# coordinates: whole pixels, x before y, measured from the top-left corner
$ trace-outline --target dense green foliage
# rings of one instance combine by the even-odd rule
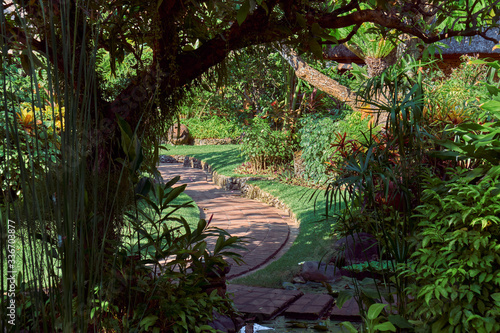
[[[149,48],[140,49],[140,53],[136,55],[132,53],[124,54],[123,58],[120,62],[116,63],[116,59],[111,56],[110,52],[100,49],[97,54],[96,65],[96,73],[99,79],[99,86],[105,100],[111,101],[115,99],[119,93],[129,85],[134,77],[152,63],[152,50]]]
[[[293,160],[293,153],[295,145],[287,131],[275,130],[272,129],[267,119],[262,119],[256,116],[249,127],[244,128],[243,133],[241,149],[243,155],[252,165],[256,171],[265,169],[271,165],[278,165],[288,163]]]
[[[408,292],[416,298],[410,305],[416,317],[428,324],[436,331],[471,332],[495,332],[500,330],[500,182],[498,173],[500,169],[497,165],[493,175],[482,175],[479,169],[471,171],[464,169],[449,170],[448,175],[449,179],[442,180],[434,176],[426,177],[421,206],[417,207],[416,211],[421,231],[415,238],[418,243],[417,250],[412,256],[412,266],[415,270],[409,275],[415,279],[415,285],[410,286]]]
[[[389,280],[390,296],[382,292],[377,296],[363,292],[362,285],[356,293],[366,323],[374,303],[380,302],[381,298],[396,297],[397,301],[386,311],[379,312],[379,316],[388,318],[387,324],[418,331],[449,332],[494,332],[498,330],[499,296],[499,257],[495,254],[499,248],[500,199],[498,139],[499,141],[498,92],[496,80],[479,84],[477,78],[490,79],[496,74],[488,75],[488,67],[474,65],[469,68],[465,64],[446,79],[428,82],[421,73],[407,76],[410,63],[403,65],[404,70],[394,68],[384,73],[384,77],[370,80],[365,85],[365,91],[373,95],[382,92],[388,102],[376,106],[388,113],[385,132],[365,142],[341,140],[334,145],[345,159],[332,165],[337,176],[333,180],[331,194],[342,195],[346,208],[335,226],[335,230],[346,235],[361,231],[377,236],[382,259],[391,259],[391,264],[381,271]],[[475,99],[486,96],[485,85],[491,96],[480,108]],[[390,313],[397,309],[397,318]]]
[[[335,154],[336,148],[332,144],[340,137],[345,136],[350,140],[358,140],[364,143],[365,136],[369,131],[368,118],[362,119],[361,113],[345,111],[346,115],[342,118],[331,116],[310,115],[301,119],[300,140],[299,144],[302,150],[301,158],[304,160],[306,176],[315,181],[325,181],[327,176],[329,167],[327,163],[333,159],[337,159],[340,157]]]
[[[326,177],[327,162],[333,153],[333,149],[331,144],[336,136],[335,125],[338,119],[330,116],[323,117],[316,115],[311,115],[301,120],[300,139],[299,144],[302,150],[301,158],[304,160],[305,168],[305,176],[308,178],[321,181]]]
[[[114,305],[114,311],[108,310],[103,314],[113,322],[113,318],[122,318],[124,310],[128,313],[133,309],[133,317],[121,319],[121,324],[129,328],[147,326],[161,332],[167,330],[175,332],[196,332],[215,331],[205,323],[213,319],[214,313],[224,314],[233,312],[230,301],[222,295],[218,295],[217,290],[210,286],[210,277],[216,278],[228,264],[223,258],[233,258],[239,263],[239,256],[230,251],[230,248],[238,248],[239,238],[230,236],[222,230],[209,228],[206,221],[200,219],[196,227],[191,227],[184,217],[176,214],[179,209],[188,207],[190,203],[180,203],[175,201],[184,190],[187,185],[172,187],[180,178],[176,177],[163,185],[153,185],[152,195],[142,196],[143,205],[138,214],[131,213],[127,215],[130,226],[139,237],[132,245],[137,251],[147,253],[137,263],[136,267],[131,267],[136,273],[113,282],[122,285],[136,284],[142,288],[129,290],[118,287],[102,290],[106,295],[105,299]],[[216,247],[207,250],[207,237],[217,237]],[[164,260],[172,256],[175,260]],[[154,274],[150,274],[152,267]]]
[[[216,312],[231,314],[230,303],[210,290],[211,279],[227,266],[221,258],[234,255],[225,251],[239,240],[220,231],[210,231],[202,220],[193,231],[182,218],[177,218],[180,228],[163,223],[174,213],[161,214],[164,209],[176,209],[174,201],[184,187],[173,187],[175,180],[163,186],[156,170],[158,147],[157,142],[178,112],[180,100],[193,88],[202,87],[207,91],[220,92],[228,72],[227,60],[245,47],[283,41],[322,56],[321,42],[332,41],[338,28],[358,27],[369,20],[382,34],[396,25],[403,33],[419,36],[424,42],[433,42],[446,37],[479,34],[495,25],[498,9],[494,0],[485,0],[478,6],[475,0],[451,1],[428,0],[423,3],[407,0],[392,2],[361,0],[359,5],[349,0],[304,3],[300,0],[252,1],[248,0],[168,1],[23,1],[4,1],[0,19],[0,53],[2,83],[0,109],[5,116],[1,136],[2,205],[0,212],[0,283],[4,285],[6,278],[17,281],[2,298],[0,325],[2,331],[86,332],[91,331],[212,331],[206,324]],[[257,68],[261,60],[249,56],[249,67],[237,65],[234,75],[247,75],[231,93],[240,95],[242,104],[224,97],[218,101],[249,118],[259,115],[269,120],[267,126],[255,125],[266,134],[260,145],[269,144],[269,149],[247,145],[255,158],[263,157],[276,165],[290,160],[300,114],[322,109],[320,94],[300,80],[271,52],[265,56],[272,69],[262,76]],[[394,117],[391,140],[399,141],[397,147],[386,145],[387,151],[399,150],[400,156],[390,155],[380,163],[377,172],[393,166],[396,170],[390,178],[407,197],[405,206],[412,207],[411,193],[420,193],[405,181],[419,174],[403,172],[422,155],[405,156],[406,136],[418,132],[417,127],[407,126],[406,110],[419,111],[418,96],[422,87],[410,85],[391,95],[389,101],[403,100],[390,109]],[[370,183],[370,172],[362,162],[363,169],[354,190],[380,194],[391,186]],[[140,240],[137,256],[129,256],[122,231],[126,222]],[[22,259],[22,270],[16,277],[5,271],[5,258],[15,250]],[[24,246],[18,249],[11,244],[13,223]],[[141,212],[144,202],[157,213],[157,219]],[[207,250],[207,236],[219,237],[214,249]],[[491,155],[496,150],[487,145],[475,153]],[[467,141],[452,147],[470,153]],[[373,162],[369,150],[355,156]],[[404,241],[407,234],[404,230],[391,233]],[[160,275],[151,274],[151,267],[164,269]],[[7,319],[14,311],[16,315],[14,327]],[[25,101],[31,106],[16,109]],[[6,307],[16,301],[15,310]],[[266,126],[278,130],[270,134]],[[48,268],[51,274],[39,274]],[[152,179],[142,177],[145,171]]]
[[[123,330],[138,328],[145,331],[161,332],[165,330],[175,332],[215,332],[207,323],[213,320],[214,313],[231,314],[233,310],[230,301],[217,293],[210,283],[228,265],[222,258],[233,257],[237,262],[240,257],[229,250],[238,246],[239,238],[231,237],[221,230],[209,228],[206,221],[200,219],[193,228],[178,212],[190,206],[180,198],[185,186],[173,187],[178,177],[163,185],[159,184],[145,183],[142,192],[146,195],[137,195],[137,210],[126,214],[128,223],[123,238],[113,244],[115,249],[104,257],[104,262],[110,267],[103,271],[103,280],[92,288],[91,302],[86,309],[89,313],[90,324],[102,329]],[[31,304],[38,301],[38,295],[32,293],[29,287],[34,281],[19,282],[17,290],[20,313],[16,320],[16,325],[35,330],[53,306],[57,312],[62,311],[57,302],[49,298],[45,303],[40,313]],[[57,253],[47,277],[58,278],[60,272],[55,268],[60,266],[63,260],[62,251],[69,246],[64,239],[59,239],[60,244],[53,247],[53,253]],[[214,249],[208,250],[206,240],[209,236],[219,239]],[[50,325],[50,330],[55,331],[62,327],[63,323],[59,316]],[[10,302],[6,295],[2,295],[2,302]],[[170,255],[176,260],[165,261]],[[45,235],[45,243],[50,236]],[[35,255],[43,255],[35,251]]]
[[[11,64],[7,64],[0,69],[1,76],[0,79],[0,84],[3,86],[5,83],[7,90],[2,89],[0,92],[0,96],[2,99],[6,98],[10,101],[14,102],[14,107],[24,102],[31,102],[31,94],[34,87],[34,82],[32,83],[31,77],[25,75],[25,71],[21,68],[21,64],[16,61]],[[5,111],[3,105],[2,107],[2,111]]]
[[[283,93],[286,88],[286,82],[279,79],[284,76],[287,69],[278,53],[271,46],[262,45],[231,53],[225,64],[227,75],[224,80],[211,85],[206,84],[193,90],[181,104],[180,108],[181,114],[189,122],[206,115],[222,117],[239,125],[246,124],[257,114],[272,111],[271,103],[284,97]]]
[[[469,331],[486,332],[494,332],[500,330],[500,256],[498,255],[500,247],[500,153],[499,149],[500,131],[500,117],[498,97],[499,88],[490,84],[489,89],[493,97],[481,106],[485,113],[479,118],[482,124],[472,123],[464,123],[452,129],[453,139],[440,143],[451,150],[437,154],[442,157],[468,161],[472,159],[477,163],[468,163],[463,167],[447,170],[444,179],[432,173],[425,178],[422,199],[422,205],[416,208],[416,216],[419,220],[420,231],[416,236],[417,250],[412,256],[412,269],[409,275],[417,281],[408,290],[417,297],[411,306],[427,325],[432,326],[433,330],[463,332]]]
[[[190,133],[195,139],[205,139],[216,138],[220,139],[229,138],[234,139],[238,138],[241,134],[241,129],[235,124],[226,118],[215,116],[203,117],[188,118],[180,121],[187,126]]]

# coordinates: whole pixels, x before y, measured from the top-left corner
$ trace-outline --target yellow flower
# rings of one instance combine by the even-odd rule
[[[34,120],[34,116],[33,111],[28,111],[28,108],[21,108],[21,112],[19,113],[18,111],[17,115],[19,123],[25,128],[23,129],[31,129],[33,120]]]

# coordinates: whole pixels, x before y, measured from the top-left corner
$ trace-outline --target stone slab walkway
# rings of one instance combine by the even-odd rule
[[[233,300],[237,309],[248,317],[253,317],[253,321],[259,322],[273,318],[281,313],[298,299],[299,299],[304,295],[301,291],[295,290],[274,289],[268,288],[254,287],[239,285],[229,285],[227,289],[228,293],[233,294]]]
[[[286,309],[284,313],[286,317],[290,317],[296,319],[301,319],[314,320],[323,317],[326,313],[326,312],[332,308],[335,299],[331,296],[326,294],[306,294],[297,300],[290,306]]]

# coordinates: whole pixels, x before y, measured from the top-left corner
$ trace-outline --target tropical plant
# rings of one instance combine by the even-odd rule
[[[396,60],[395,50],[400,42],[399,35],[395,30],[381,31],[377,29],[373,23],[364,23],[358,27],[356,32],[351,39],[351,40],[345,43],[346,47],[364,61],[367,67],[367,73],[368,77],[373,77],[379,75],[388,67],[393,64]],[[348,35],[347,31],[344,35]]]
[[[427,79],[424,85],[426,102],[425,117],[428,122],[427,128],[433,135],[438,136],[444,131],[445,127],[455,126],[468,121],[476,122],[480,116],[479,100],[487,96],[488,92],[487,86],[481,82],[487,81],[488,71],[488,67],[484,64],[475,64],[470,57],[462,57],[460,66],[452,71],[450,75],[446,76],[438,69],[431,65],[427,74]]]
[[[411,268],[408,275],[415,279],[415,284],[409,286],[408,292],[415,299],[409,305],[410,311],[414,311],[414,316],[434,331],[476,332],[497,332],[500,328],[500,270],[499,266],[500,234],[500,184],[499,175],[500,169],[497,164],[488,175],[483,168],[448,170],[448,180],[442,180],[432,174],[425,178],[422,205],[415,209],[421,231],[416,235],[417,249],[413,254]]]
[[[498,162],[498,88],[490,83],[487,87],[493,98],[481,105],[484,113],[480,114],[474,104],[464,111],[472,116],[460,122],[442,124],[445,133],[433,133],[434,119],[426,112],[422,76],[419,70],[412,77],[417,79],[412,87],[412,78],[404,74],[394,81],[403,90],[388,94],[388,81],[378,87],[385,93],[387,104],[376,104],[377,108],[387,111],[386,127],[381,134],[365,144],[354,141],[341,140],[336,144],[338,151],[348,161],[333,164],[338,175],[332,184],[335,194],[344,197],[340,203],[346,207],[338,219],[337,230],[345,234],[355,231],[369,232],[377,237],[382,257],[390,260],[388,270],[382,272],[388,282],[385,286],[390,290],[366,293],[359,282],[354,295],[365,315],[375,301],[396,299],[398,318],[386,312],[383,320],[401,328],[441,331],[474,331],[495,332],[499,324],[496,320],[498,312],[498,259],[493,255],[498,247]],[[369,80],[367,86],[373,94],[374,80]],[[473,123],[469,119],[477,119],[479,123]],[[448,86],[456,83],[441,83]]]
[[[230,236],[222,230],[210,227],[206,220],[200,220],[196,228],[191,228],[184,218],[174,215],[179,209],[189,206],[189,202],[176,203],[176,199],[184,190],[186,185],[173,187],[180,177],[176,177],[165,184],[150,184],[151,193],[137,194],[137,209],[127,213],[127,235],[115,256],[110,258],[111,269],[109,277],[95,289],[97,298],[91,312],[96,323],[102,323],[103,328],[128,330],[138,328],[142,331],[152,330],[158,332],[168,331],[177,332],[216,332],[207,324],[214,319],[214,315],[234,315],[232,304],[225,296],[224,285],[217,279],[223,279],[228,266],[226,259],[231,258],[237,263],[241,261],[239,254],[231,251],[232,248],[240,248],[241,239]],[[206,244],[209,237],[216,238],[216,243],[213,249]],[[102,307],[102,300],[113,307]]]
[[[500,160],[500,97],[498,88],[494,88],[497,95],[493,95],[494,98],[482,104],[481,108],[486,111],[479,117],[480,123],[466,123],[447,129],[454,136],[454,140],[444,140],[438,142],[449,150],[436,153],[436,156],[444,158],[454,158],[463,161],[475,160],[481,162],[481,167],[489,169],[499,164]]]
[[[396,328],[392,322],[386,319],[387,316],[382,315],[382,311],[389,305],[387,304],[373,303],[367,311],[366,318],[364,321],[364,329],[368,332],[396,332]],[[360,332],[354,326],[351,322],[342,322],[341,325],[346,328],[350,332],[355,333]],[[361,330],[362,332],[365,330]]]
[[[423,185],[422,205],[416,208],[415,217],[419,219],[419,231],[415,236],[416,251],[412,254],[412,263],[404,274],[415,280],[415,284],[409,286],[408,291],[415,299],[409,306],[415,313],[418,324],[430,328],[434,331],[464,331],[494,332],[499,329],[500,298],[499,259],[496,254],[500,246],[499,212],[500,208],[499,154],[498,147],[500,116],[498,98],[498,87],[489,83],[486,86],[492,97],[480,106],[485,112],[478,116],[479,123],[463,123],[457,126],[448,126],[448,139],[437,141],[448,150],[435,152],[439,158],[456,160],[461,166],[447,170],[444,176],[433,171],[426,176]],[[490,63],[494,69],[497,64]]]
[[[381,272],[386,283],[370,293],[366,293],[356,280],[356,299],[367,324],[374,326],[383,323],[381,328],[396,325],[396,321],[406,321],[411,315],[407,308],[408,299],[406,289],[410,282],[408,278],[396,273],[408,264],[413,245],[408,238],[415,233],[417,224],[411,213],[420,201],[420,186],[419,181],[422,170],[421,160],[424,155],[424,144],[428,138],[422,128],[423,99],[422,76],[417,74],[418,66],[408,61],[404,61],[389,69],[380,77],[368,80],[363,88],[370,93],[364,101],[387,115],[384,126],[379,134],[373,131],[366,133],[363,140],[351,140],[344,135],[340,134],[334,145],[336,157],[331,163],[333,176],[325,194],[328,202],[337,209],[334,232],[345,236],[360,232],[366,232],[375,236],[381,260],[389,260],[389,267]],[[368,320],[366,316],[372,305],[384,299],[391,303],[391,311],[397,311],[398,317],[389,320],[375,317]],[[369,96],[380,96],[384,99],[371,100]]]
[[[485,1],[481,6],[476,6],[475,1],[447,2],[436,8],[434,0],[416,3],[411,1],[375,3],[371,0],[358,1],[359,6],[347,1],[314,5],[315,16],[310,19],[311,8],[296,0],[292,3],[282,0],[272,3],[257,1],[256,7],[251,0],[222,2],[213,0],[206,5],[182,1],[175,6],[172,2],[134,1],[119,4],[102,1],[94,1],[85,5],[85,15],[64,21],[65,10],[58,8],[53,12],[45,0],[26,2],[15,1],[4,4],[10,15],[3,15],[6,46],[21,51],[25,63],[28,58],[34,61],[33,51],[47,56],[42,63],[64,69],[63,50],[67,38],[73,42],[79,41],[80,47],[73,49],[75,62],[98,57],[102,48],[110,53],[109,66],[112,73],[117,73],[118,65],[131,53],[139,67],[125,88],[113,93],[114,99],[108,102],[97,84],[95,101],[105,134],[105,142],[119,135],[115,114],[119,114],[134,127],[141,122],[150,142],[155,135],[164,134],[181,98],[190,87],[211,78],[215,81],[226,73],[224,62],[232,52],[254,45],[283,41],[320,54],[322,42],[347,43],[353,34],[336,41],[333,35],[337,28],[358,27],[367,22],[375,23],[379,30],[396,27],[401,32],[419,37],[425,44],[448,38],[480,34],[491,41],[485,32],[496,24],[492,17],[497,11],[494,0]],[[116,145],[105,145],[100,148],[113,153],[106,162],[110,165],[122,153]],[[67,81],[83,95],[88,84],[76,85],[79,75],[77,70]],[[143,53],[149,47],[152,51],[152,62],[141,70]],[[61,22],[51,35],[51,22],[45,18],[50,13],[55,16],[52,22]],[[96,43],[81,43],[82,39],[90,40],[97,29],[100,34]],[[94,77],[98,81],[97,66],[92,66]],[[400,20],[403,12],[406,20]],[[64,26],[68,21],[75,24]],[[82,63],[75,68],[84,68]],[[45,40],[37,36],[47,36]]]

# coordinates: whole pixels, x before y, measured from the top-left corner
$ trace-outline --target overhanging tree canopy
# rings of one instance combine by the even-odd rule
[[[149,126],[160,127],[163,121],[172,117],[179,94],[204,74],[210,74],[212,68],[223,63],[230,52],[253,45],[275,42],[297,45],[302,50],[321,54],[321,44],[342,43],[348,41],[363,23],[370,22],[383,33],[393,29],[405,34],[415,36],[427,44],[448,38],[479,35],[491,40],[485,33],[496,26],[500,12],[499,0],[462,0],[458,1],[418,0],[375,1],[371,0],[308,1],[304,0],[240,0],[228,1],[208,0],[204,1],[180,0],[101,0],[83,1],[49,0],[35,1],[3,0],[4,12],[12,11],[2,19],[3,55],[10,49],[24,50],[23,56],[28,57],[32,49],[46,56],[53,65],[66,74],[66,85],[83,92],[92,82],[76,86],[77,75],[69,70],[70,64],[64,62],[60,55],[64,52],[72,52],[74,61],[73,68],[90,63],[95,49],[103,48],[111,53],[111,69],[127,54],[133,53],[141,63],[141,51],[147,46],[153,50],[153,62],[139,67],[137,75],[117,96],[114,101],[109,102],[97,96],[94,104],[97,108],[103,129],[111,133],[115,130],[116,113],[132,123],[137,123],[140,119]],[[352,27],[352,32],[340,41],[335,38],[336,29]],[[69,13],[72,20],[67,22],[60,13]],[[77,47],[64,48],[68,43]],[[162,112],[156,112],[158,106]]]

